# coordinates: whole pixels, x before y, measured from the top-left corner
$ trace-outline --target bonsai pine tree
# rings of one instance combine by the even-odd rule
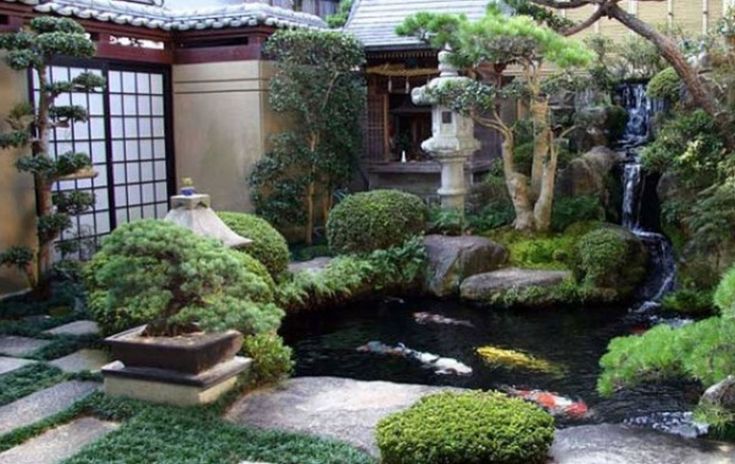
[[[364,86],[356,71],[364,60],[364,53],[358,39],[335,31],[291,30],[277,32],[269,38],[264,51],[275,61],[276,72],[270,83],[270,104],[276,112],[284,115],[289,122],[288,129],[272,138],[273,148],[256,166],[250,178],[250,184],[257,213],[276,225],[304,224],[305,242],[311,243],[318,211],[326,219],[331,208],[334,191],[346,185],[350,179],[360,145],[360,130],[359,119],[364,97]]]
[[[542,77],[541,68],[544,62],[552,63],[558,68],[567,69],[588,64],[594,56],[582,43],[564,37],[550,28],[525,15],[508,16],[492,3],[485,16],[477,21],[470,21],[464,16],[426,13],[422,12],[407,18],[397,31],[401,35],[416,35],[438,49],[448,47],[452,50],[452,63],[476,79],[468,82],[451,82],[430,90],[431,96],[440,103],[469,116],[479,124],[498,131],[503,138],[502,159],[505,182],[515,210],[515,229],[530,231],[546,231],[550,228],[558,154],[556,139],[564,137],[564,133],[556,133],[552,127],[547,81]],[[533,124],[534,143],[531,176],[521,172],[515,154],[514,127],[501,118],[497,102],[502,98],[517,98],[528,106]],[[503,85],[502,72],[510,65],[516,65],[521,75],[509,85]]]
[[[93,91],[104,86],[104,78],[91,73],[82,73],[67,82],[49,82],[47,71],[54,58],[61,56],[80,58],[91,58],[95,52],[94,44],[86,35],[81,25],[68,18],[40,17],[32,19],[28,28],[16,33],[0,36],[0,50],[6,50],[5,62],[14,70],[31,70],[37,79],[39,87],[38,99],[33,106],[27,103],[18,104],[5,118],[10,131],[0,134],[0,148],[28,148],[29,153],[19,158],[16,165],[20,171],[29,173],[33,176],[36,193],[38,251],[34,251],[24,247],[13,247],[0,253],[0,265],[14,266],[26,272],[30,286],[35,287],[51,266],[51,245],[60,233],[71,226],[70,216],[83,212],[93,204],[93,196],[86,192],[52,193],[53,184],[61,179],[91,168],[91,161],[86,154],[70,152],[53,157],[49,152],[49,138],[51,129],[68,127],[73,123],[87,121],[86,109],[76,105],[54,105],[55,100],[64,93]]]

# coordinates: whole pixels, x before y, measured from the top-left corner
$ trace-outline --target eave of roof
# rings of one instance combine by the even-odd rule
[[[325,22],[317,16],[261,3],[245,3],[233,5],[216,6],[188,9],[178,9],[112,0],[0,0],[6,3],[17,3],[32,6],[35,11],[42,14],[54,14],[82,19],[86,19],[167,31],[180,31],[265,26],[277,28],[326,28]]]

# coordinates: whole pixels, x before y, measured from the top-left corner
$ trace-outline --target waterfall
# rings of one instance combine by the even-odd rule
[[[646,176],[641,166],[638,150],[651,139],[653,117],[661,108],[661,103],[647,99],[645,83],[629,83],[623,85],[620,91],[621,102],[628,112],[629,118],[619,146],[627,154],[623,172],[623,186],[622,225],[643,241],[649,253],[649,271],[647,280],[639,291],[639,298],[642,303],[638,309],[644,310],[656,307],[664,295],[675,288],[676,264],[673,250],[670,242],[664,235],[655,230],[651,230],[645,224],[652,221],[641,221],[646,213],[643,205],[646,187]]]

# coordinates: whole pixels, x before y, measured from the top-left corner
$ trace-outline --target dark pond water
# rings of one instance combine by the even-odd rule
[[[458,302],[417,299],[404,301],[384,301],[360,303],[329,312],[301,314],[287,317],[282,330],[285,341],[296,350],[296,376],[335,376],[366,380],[377,380],[486,389],[496,389],[510,386],[551,391],[575,400],[584,400],[592,411],[585,419],[577,419],[574,423],[619,422],[655,413],[689,411],[697,397],[695,389],[678,385],[656,385],[623,391],[610,398],[598,397],[595,387],[600,370],[598,363],[611,338],[647,329],[647,322],[629,316],[626,309],[590,308],[575,310],[535,311],[497,310],[466,305]],[[458,360],[474,369],[470,376],[440,375],[422,366],[417,360],[357,351],[358,347],[372,341],[379,341],[389,345],[403,344],[412,349]],[[551,372],[499,365],[488,365],[476,352],[476,348],[485,346],[516,350],[547,361],[558,368]],[[454,326],[431,323],[419,325],[414,318],[415,312],[428,312],[471,322],[472,326]],[[560,419],[560,425],[570,424],[570,420]]]

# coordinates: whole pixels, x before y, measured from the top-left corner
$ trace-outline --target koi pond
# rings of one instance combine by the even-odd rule
[[[524,311],[481,308],[454,301],[389,299],[384,301],[359,303],[328,312],[292,315],[287,318],[281,331],[287,343],[294,348],[296,360],[295,376],[330,376],[483,389],[499,389],[535,401],[556,413],[558,425],[608,422],[637,424],[684,435],[697,435],[699,431],[688,413],[699,398],[696,387],[684,388],[680,385],[651,385],[619,392],[610,398],[600,398],[595,388],[600,369],[598,363],[612,337],[643,332],[654,322],[649,315],[632,313],[624,308],[597,308]]]

